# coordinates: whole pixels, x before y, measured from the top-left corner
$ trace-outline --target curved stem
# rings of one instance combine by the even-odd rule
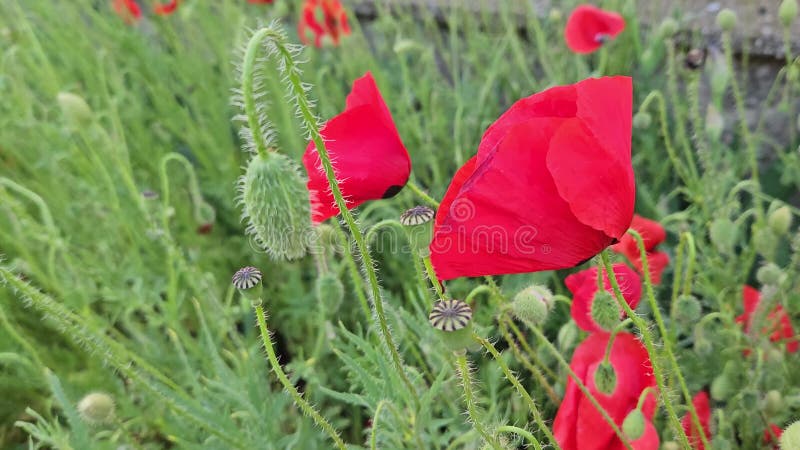
[[[425,202],[434,207],[437,208],[439,207],[440,203],[425,192],[418,186],[412,181],[407,181],[406,185],[414,194]]]
[[[264,39],[276,33],[270,28],[263,28],[255,33],[251,38],[246,48],[242,64],[241,85],[241,93],[247,124],[252,137],[252,142],[258,154],[263,157],[266,157],[267,153],[266,143],[258,117],[259,117],[257,107],[255,103],[254,80],[254,73],[259,49]]]
[[[476,430],[490,446],[496,450],[502,449],[502,447],[495,437],[489,434],[478,417],[476,401],[472,389],[472,383],[469,369],[465,353],[458,354],[456,359],[458,371],[461,378],[461,383],[464,390],[464,398],[470,419],[473,425]]]
[[[255,306],[255,312],[264,348],[273,371],[276,375],[283,386],[293,399],[295,404],[299,407],[304,414],[311,417],[314,422],[326,432],[340,450],[346,450],[346,446],[339,434],[327,420],[318,413],[314,407],[309,404],[297,390],[288,378],[282,368],[278,360],[273,347],[265,316],[265,312],[262,305],[259,304]]]
[[[509,433],[516,434],[525,438],[529,442],[530,442],[534,449],[538,450],[542,449],[541,445],[535,437],[528,431],[518,427],[506,425],[497,428],[498,433]]]

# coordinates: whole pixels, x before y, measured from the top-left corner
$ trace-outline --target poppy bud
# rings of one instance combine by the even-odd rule
[[[660,63],[663,56],[663,52],[656,50],[652,48],[646,48],[642,53],[640,60],[640,66],[643,72],[647,74],[651,74],[658,64]],[[635,120],[634,125],[635,127]]]
[[[778,414],[782,411],[784,407],[784,403],[782,395],[779,391],[775,390],[771,390],[766,393],[764,400],[763,406],[764,410],[768,416],[774,416]]]
[[[690,324],[698,320],[702,312],[702,307],[698,299],[691,295],[682,295],[677,298],[675,306],[675,320],[682,324]]]
[[[620,321],[620,312],[618,304],[614,297],[608,292],[604,290],[595,293],[591,307],[591,312],[592,320],[601,328],[608,331],[612,330]]]
[[[473,343],[472,336],[472,328],[471,324],[472,310],[468,304],[459,300],[442,300],[435,303],[429,317],[429,322],[436,330],[445,345],[452,351],[458,353],[463,352]]]
[[[717,24],[722,31],[729,32],[733,30],[736,26],[737,22],[737,17],[736,13],[731,10],[727,8],[723,8],[718,14],[716,18]]]
[[[114,420],[115,408],[115,404],[113,398],[108,394],[100,392],[94,392],[87,395],[80,400],[77,407],[80,417],[90,425],[98,425],[112,422]]]
[[[610,396],[614,391],[616,387],[616,375],[613,366],[607,361],[603,361],[598,366],[594,375],[594,382],[599,392]]]
[[[557,8],[554,8],[549,11],[548,18],[551,22],[555,22],[556,23],[560,22],[563,18],[563,14],[561,10]]]
[[[562,353],[566,353],[573,348],[578,336],[578,329],[574,321],[569,321],[560,328],[557,335],[557,344],[559,349]]]
[[[249,266],[239,269],[232,277],[232,283],[242,296],[251,302],[254,307],[262,303],[261,297],[263,286],[261,283],[262,277],[261,271],[254,267]]]
[[[710,394],[714,400],[723,401],[728,399],[734,392],[734,388],[733,384],[727,375],[724,373],[713,379],[710,388]]]
[[[766,353],[766,360],[770,363],[776,365],[782,365],[785,358],[785,354],[783,349],[773,347],[769,349]]]
[[[701,335],[700,337],[696,336],[695,339],[693,349],[699,356],[704,357],[709,356],[713,351],[713,345],[710,340]]]
[[[720,252],[726,254],[732,253],[736,243],[738,231],[736,226],[730,219],[721,217],[714,220],[711,224],[709,230],[711,240]]]
[[[258,244],[265,249],[270,256],[276,259],[295,259],[306,255],[308,244],[308,238],[311,234],[310,208],[305,183],[294,163],[284,155],[274,152],[270,152],[265,155],[256,154],[251,160],[241,183],[241,196],[244,207],[244,215],[249,221],[248,232],[254,236]]]
[[[59,92],[57,95],[57,101],[67,122],[72,126],[84,126],[91,122],[94,113],[84,99],[78,95],[67,92]]]
[[[661,446],[661,450],[680,450],[680,446],[677,442],[673,441],[665,441]]]
[[[756,411],[759,407],[759,401],[758,394],[751,390],[746,390],[740,393],[740,399],[741,405],[745,411]]]
[[[429,247],[432,237],[432,226],[431,222],[435,215],[435,211],[427,206],[417,206],[404,212],[400,217],[400,223],[406,227],[411,245],[415,247],[423,258],[430,255]]]
[[[724,119],[717,108],[713,104],[709,104],[707,108],[705,121],[706,133],[709,138],[714,141],[718,141],[719,140],[724,129]]]
[[[516,294],[511,305],[511,311],[517,318],[524,322],[529,322],[537,326],[545,322],[553,302],[553,296],[549,289],[536,285],[532,285]]]
[[[335,310],[340,306],[344,296],[344,288],[339,278],[334,273],[322,273],[317,279],[315,285],[315,292],[318,301],[323,303],[330,309]]]
[[[797,0],[783,0],[778,9],[778,13],[780,20],[784,27],[790,27],[798,13],[798,5]]]
[[[772,260],[778,243],[778,238],[774,233],[771,228],[765,227],[754,228],[752,238],[754,247],[759,254],[768,260]]]
[[[631,440],[637,440],[644,434],[645,428],[645,417],[641,410],[637,408],[631,411],[624,420],[622,426],[622,430],[626,437],[627,437]]]
[[[790,425],[785,429],[784,429],[780,439],[780,450],[792,450],[800,448],[800,420]]]
[[[652,116],[648,113],[644,111],[636,113],[633,117],[633,126],[638,129],[642,130],[647,129],[651,126],[652,122]]]
[[[768,223],[770,227],[777,236],[782,236],[788,233],[792,224],[792,214],[788,206],[784,205],[771,212],[768,217]]]
[[[765,285],[778,285],[782,282],[785,277],[783,272],[775,263],[769,263],[759,268],[756,274],[756,277],[760,284]]]
[[[659,27],[658,32],[662,39],[672,37],[678,32],[678,28],[679,26],[676,20],[670,17],[663,20]]]

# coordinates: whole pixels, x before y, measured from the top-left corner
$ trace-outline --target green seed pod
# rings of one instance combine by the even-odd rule
[[[615,371],[612,365],[607,361],[603,361],[598,366],[594,374],[594,380],[598,391],[607,395],[611,395],[615,391],[617,381]]]
[[[765,285],[773,285],[777,286],[782,282],[785,277],[783,272],[775,263],[769,263],[759,268],[756,274],[756,277],[760,284]]]
[[[641,111],[636,113],[633,117],[633,124],[634,128],[642,130],[648,129],[652,123],[652,116],[648,113],[644,111]]]
[[[630,412],[623,421],[622,428],[623,433],[631,440],[639,439],[644,434],[645,428],[645,418],[641,410],[637,408]]]
[[[553,302],[553,296],[550,290],[545,287],[536,285],[532,285],[517,293],[511,305],[511,312],[520,320],[524,322],[529,322],[536,326],[540,325],[545,322]]]
[[[764,400],[763,407],[766,414],[771,417],[777,415],[783,411],[784,407],[784,403],[782,394],[776,390],[771,390],[766,393]]]
[[[315,288],[316,297],[318,301],[325,304],[329,309],[334,310],[338,309],[341,304],[344,297],[344,286],[338,277],[332,273],[323,273],[316,279]]]
[[[790,27],[794,21],[798,13],[798,5],[797,0],[783,0],[778,9],[778,13],[780,20],[784,27]]]
[[[784,206],[779,207],[770,213],[768,217],[768,223],[770,227],[777,236],[783,236],[788,233],[792,225],[793,216],[788,206],[784,205]]]
[[[410,244],[415,248],[422,257],[426,257],[430,255],[429,247],[433,233],[432,221],[435,216],[435,211],[427,206],[417,206],[402,213],[400,217],[400,223],[404,226],[407,231]]]
[[[578,337],[578,329],[574,321],[567,321],[559,330],[557,336],[557,344],[559,349],[562,353],[566,353],[574,347]]]
[[[795,450],[800,449],[800,421],[797,421],[785,428],[782,434],[779,442],[781,450]]]
[[[473,344],[471,318],[472,320],[472,310],[468,304],[459,300],[443,300],[435,303],[429,316],[429,322],[436,330],[446,347],[455,352],[463,352],[467,348]]]
[[[734,222],[727,218],[720,217],[714,220],[711,224],[709,230],[711,240],[720,252],[726,254],[732,253],[737,239],[738,231]]]
[[[733,384],[727,375],[724,373],[713,379],[710,388],[710,392],[713,399],[719,401],[724,401],[731,397],[734,393],[734,388]]]
[[[232,283],[234,286],[244,298],[250,301],[253,306],[261,305],[262,299],[263,284],[261,282],[262,278],[262,274],[260,270],[251,266],[240,268],[232,277]]]
[[[81,418],[90,425],[97,425],[110,423],[114,420],[115,410],[115,404],[113,398],[108,394],[100,392],[93,392],[82,398],[77,405],[77,409]]]
[[[603,290],[595,293],[591,307],[591,316],[593,321],[601,328],[608,331],[612,330],[620,321],[620,310],[617,301],[609,292]]]
[[[731,10],[727,8],[723,8],[718,14],[716,18],[717,24],[722,31],[729,32],[735,28],[737,24],[737,17],[736,13]]]
[[[78,95],[66,92],[59,92],[57,95],[57,101],[67,122],[73,127],[84,126],[92,122],[93,114],[91,109],[84,99]]]
[[[684,325],[689,325],[694,323],[700,318],[702,311],[702,307],[698,299],[691,295],[682,295],[677,298],[675,305],[675,315],[674,319],[678,322]]]
[[[679,26],[676,20],[670,17],[664,19],[660,25],[658,31],[658,35],[662,38],[660,39],[673,37],[678,31]]]
[[[296,164],[284,155],[274,152],[263,155],[254,155],[241,182],[241,197],[244,208],[244,215],[249,223],[247,230],[254,237],[256,241],[272,258],[289,260],[299,258],[306,254],[312,234],[308,196],[305,183],[297,168]]]

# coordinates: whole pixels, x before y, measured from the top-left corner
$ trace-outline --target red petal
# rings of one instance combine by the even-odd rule
[[[766,444],[772,444],[773,448],[777,450],[779,448],[778,441],[783,434],[783,430],[778,426],[774,424],[769,424],[769,428],[764,430],[763,441]]]
[[[171,0],[165,4],[157,4],[154,8],[154,13],[158,15],[168,15],[173,13],[177,9],[178,5],[178,0]]]
[[[694,397],[692,401],[694,407],[697,413],[703,434],[709,442],[711,440],[710,422],[711,416],[711,411],[708,393],[704,391],[700,391]],[[694,450],[705,450],[700,434],[695,425],[691,413],[687,413],[682,419],[681,422],[684,432],[686,432],[688,439]]]
[[[112,5],[116,13],[121,17],[129,24],[141,19],[142,15],[141,9],[135,0],[114,0]]]
[[[603,38],[613,38],[624,30],[625,22],[622,16],[617,13],[606,11],[591,5],[581,5],[573,10],[567,21],[564,34],[567,45],[571,50],[577,53],[590,53],[602,47]]]
[[[597,268],[591,268],[568,276],[565,280],[565,284],[573,295],[571,314],[577,325],[583,330],[593,332],[602,330],[591,318],[592,301],[597,290]],[[613,270],[619,284],[625,300],[634,310],[641,300],[641,283],[637,274],[625,264],[617,263],[613,265]],[[613,289],[604,269],[604,284],[606,291],[613,294]]]
[[[442,224],[449,213],[452,204],[456,199],[463,185],[474,172],[477,159],[477,156],[473,156],[456,172],[436,212],[435,225],[437,228]]]
[[[760,294],[758,290],[748,285],[744,285],[742,293],[743,297],[744,315],[749,318],[750,315],[755,312],[760,302]]]
[[[351,104],[340,114],[329,120],[321,130],[341,191],[350,210],[366,201],[389,197],[397,193],[406,183],[410,173],[411,165],[410,159],[372,77],[368,74],[354,82],[353,93],[347,100]],[[315,223],[319,223],[339,213],[314,144],[310,142],[302,159],[309,177],[308,185],[312,210],[312,218]]]

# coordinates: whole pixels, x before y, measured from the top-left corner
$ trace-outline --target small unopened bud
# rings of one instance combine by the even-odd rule
[[[768,217],[768,223],[770,227],[777,236],[782,236],[788,233],[792,225],[793,216],[788,206],[784,205],[784,206],[779,207],[770,213]]]
[[[700,338],[696,337],[693,346],[695,353],[702,357],[706,357],[710,355],[713,351],[713,345],[710,340],[702,336],[698,337]]]
[[[637,129],[643,130],[647,129],[651,126],[652,122],[652,116],[648,113],[644,111],[641,111],[636,113],[633,117],[633,126]]]
[[[778,285],[782,282],[785,277],[784,273],[775,263],[769,263],[759,268],[756,274],[756,278],[760,284],[765,285]]]
[[[608,331],[612,330],[620,321],[620,310],[617,302],[613,296],[604,289],[595,293],[591,306],[591,316],[593,321],[601,328]]]
[[[637,408],[630,412],[623,421],[622,428],[623,433],[631,440],[637,440],[644,434],[645,428],[645,417],[641,410]]]
[[[536,285],[532,285],[516,294],[511,305],[511,312],[519,319],[524,322],[528,322],[538,326],[545,322],[553,302],[553,296],[549,289]]]
[[[702,307],[698,299],[691,295],[682,295],[677,298],[675,305],[675,320],[684,325],[692,324],[699,319],[702,312]]]
[[[318,301],[324,303],[328,309],[335,310],[341,305],[344,296],[344,286],[338,277],[333,273],[323,273],[317,279],[315,285],[315,292]]]
[[[766,353],[766,361],[774,365],[783,365],[785,358],[785,353],[782,349],[773,347],[768,349]]]
[[[616,375],[613,366],[607,361],[603,361],[598,365],[594,375],[594,382],[599,392],[610,396],[614,391],[616,387]]]
[[[115,410],[115,404],[112,397],[108,394],[100,392],[94,392],[87,395],[80,400],[77,407],[80,417],[90,425],[96,425],[109,423],[114,420]]]
[[[711,240],[720,252],[726,254],[732,253],[737,240],[738,231],[736,225],[730,219],[721,217],[714,220],[711,224],[709,230]]]
[[[574,321],[568,321],[559,329],[556,341],[559,349],[562,353],[566,353],[573,348],[578,337],[578,329]]]
[[[561,10],[557,8],[553,8],[549,10],[548,19],[552,22],[559,22],[563,19],[563,14]]]
[[[678,31],[679,26],[676,20],[670,17],[664,19],[660,25],[658,30],[658,34],[663,38],[673,37]]]
[[[763,406],[765,412],[769,417],[774,416],[778,414],[783,411],[784,405],[783,396],[779,391],[775,390],[771,390],[766,393]]]
[[[429,317],[429,323],[437,330],[445,345],[454,352],[462,352],[472,344],[472,329],[471,325],[472,311],[468,304],[459,300],[443,300],[435,303]]]
[[[71,126],[78,126],[85,125],[91,122],[94,113],[84,99],[78,95],[67,92],[61,92],[57,94],[57,101],[65,118]]]
[[[779,442],[781,450],[793,450],[800,449],[800,420],[790,425],[784,429]]]
[[[783,0],[780,5],[778,10],[778,14],[781,22],[784,27],[790,27],[794,21],[798,13],[798,5],[797,0]]]
[[[680,446],[677,442],[673,441],[665,441],[661,446],[661,450],[680,450]]]
[[[767,260],[772,260],[778,244],[778,238],[774,233],[770,227],[756,227],[754,226],[752,239],[753,241],[753,245],[757,252]]]
[[[727,375],[723,373],[712,380],[710,391],[711,396],[714,400],[721,401],[728,400],[734,392],[734,388],[733,384]]]
[[[728,32],[732,31],[736,27],[737,23],[737,17],[736,13],[731,10],[727,8],[723,8],[718,14],[716,18],[717,24],[721,30]]]
[[[724,118],[717,108],[713,104],[709,104],[706,111],[705,127],[707,136],[714,141],[719,141],[720,138],[724,129]]]

